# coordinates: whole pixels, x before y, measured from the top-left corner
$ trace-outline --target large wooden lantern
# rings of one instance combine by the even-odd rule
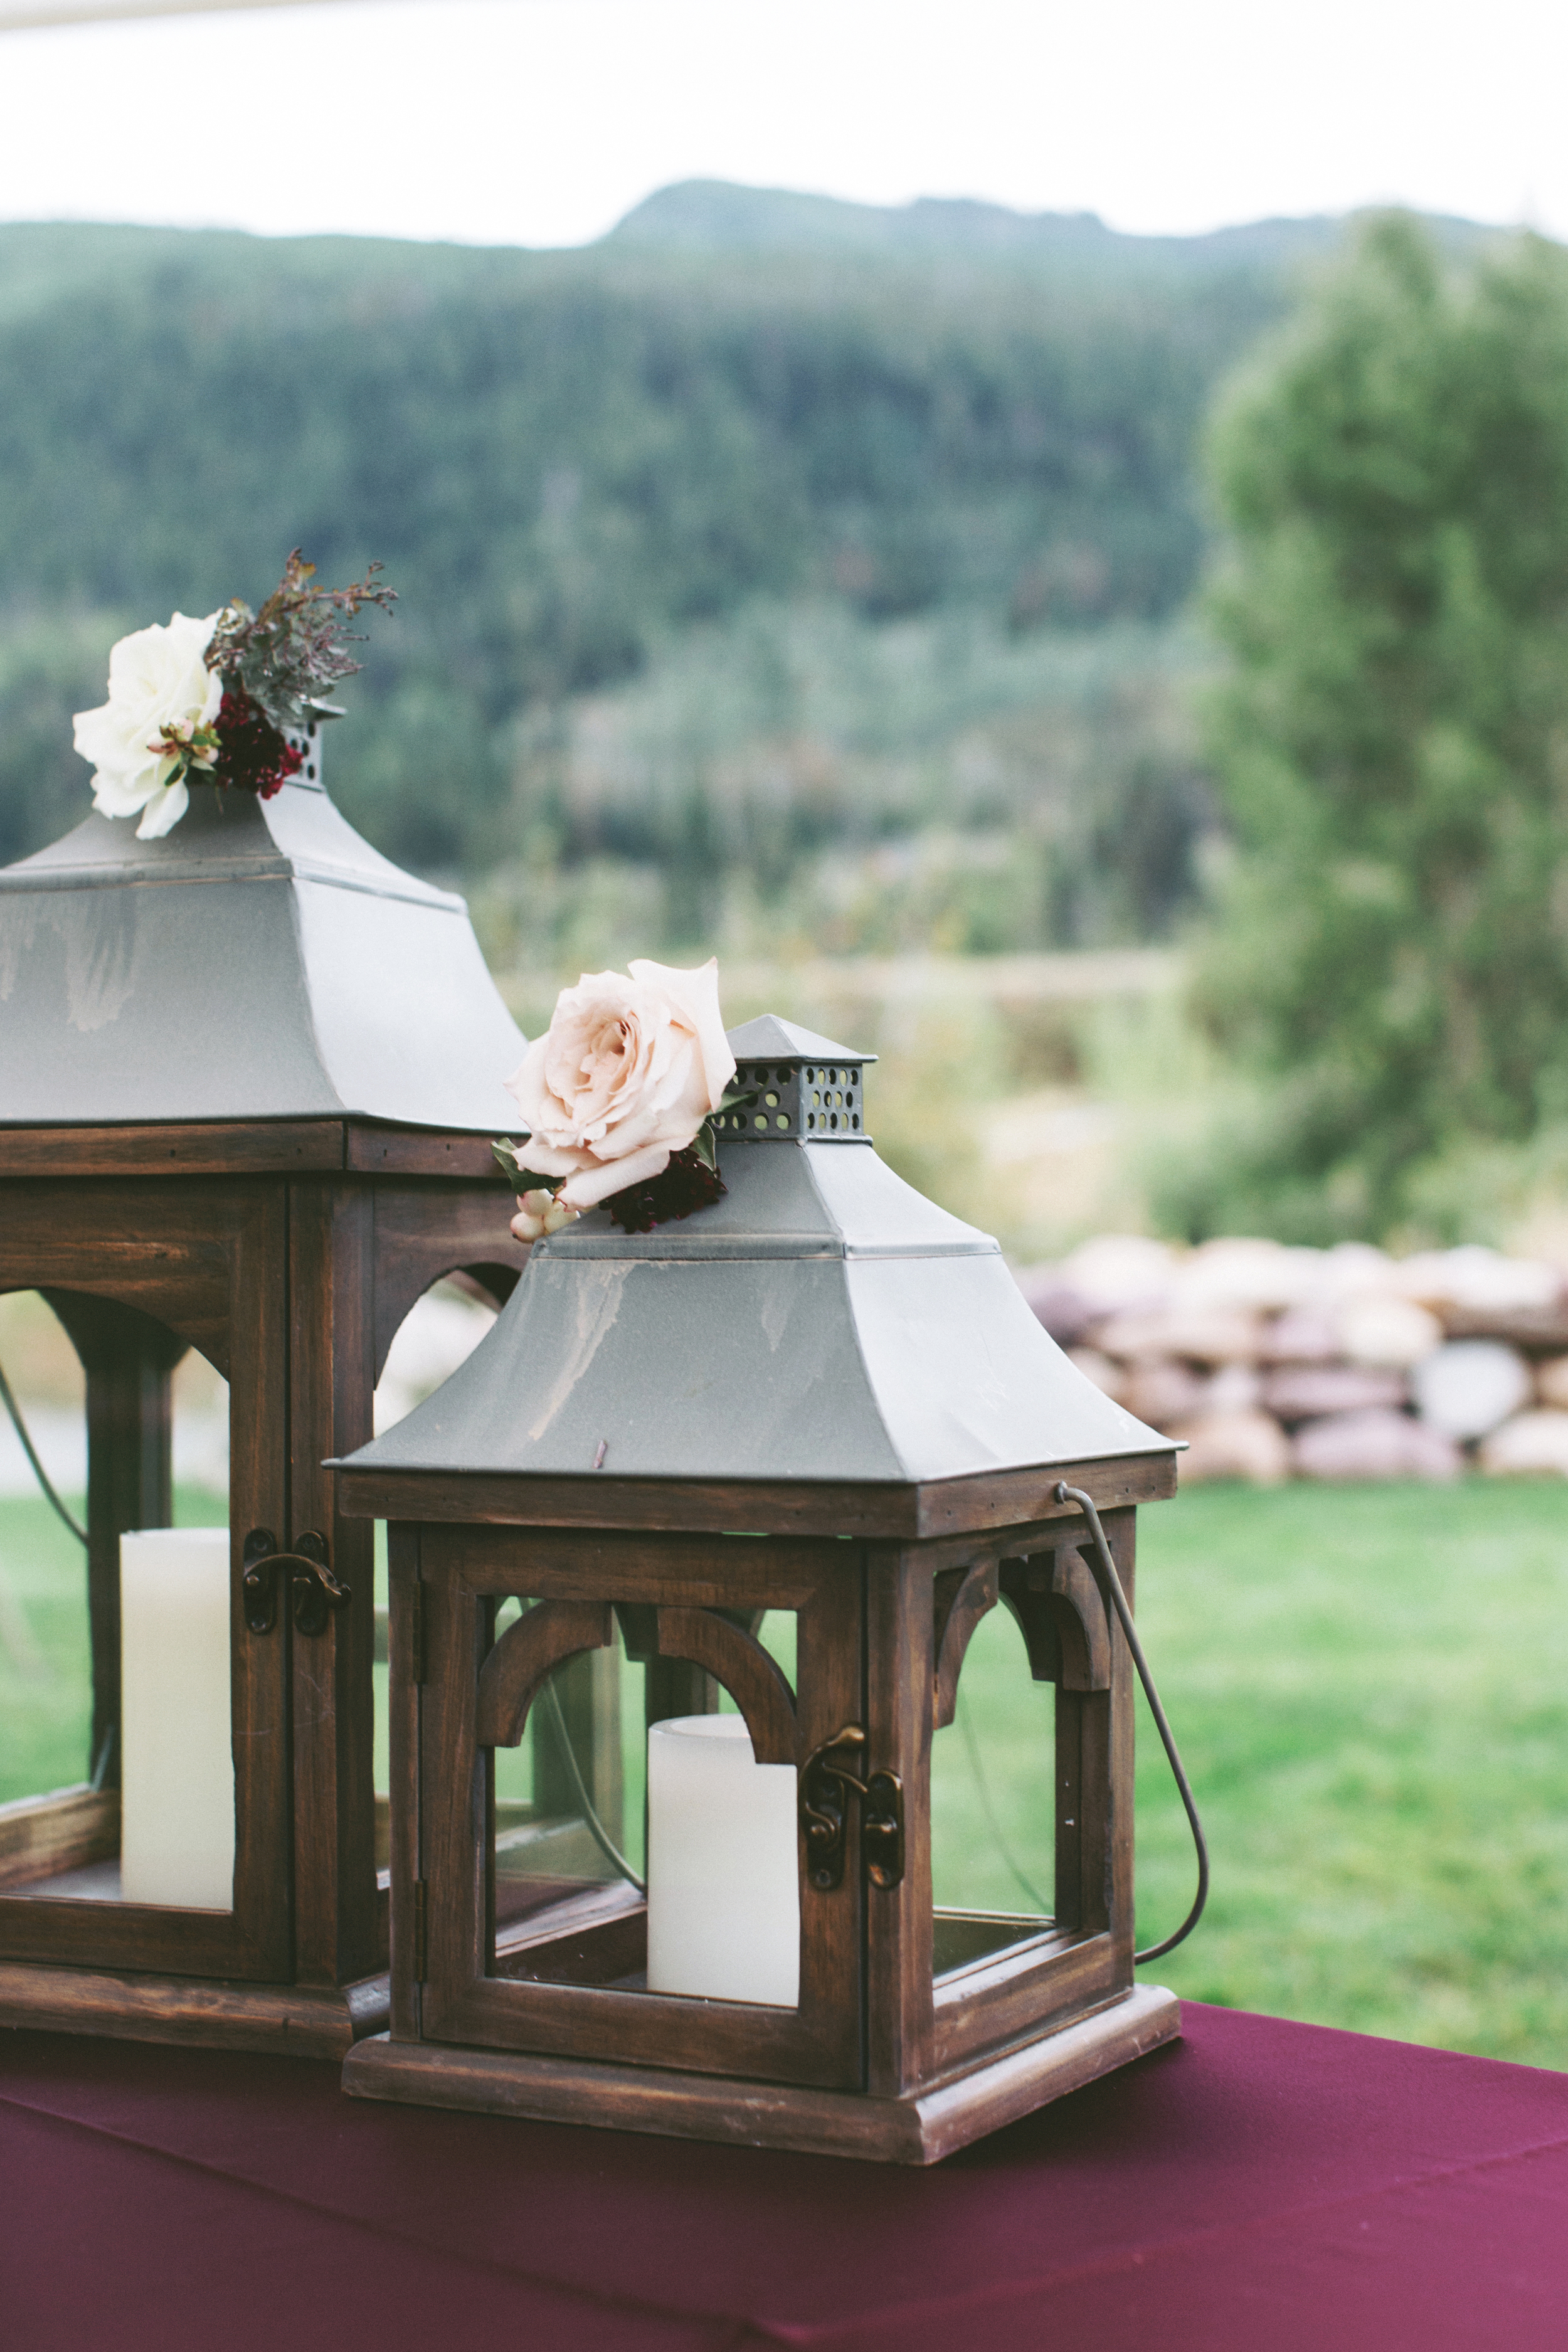
[[[158,841],[96,814],[51,848],[0,873],[0,1291],[42,1291],[77,1347],[86,1375],[92,1717],[77,1784],[0,1807],[0,2022],[333,2053],[385,2016],[386,1898],[373,1780],[374,1530],[338,1519],[325,1458],[371,1435],[373,1394],[391,1338],[420,1294],[444,1274],[466,1268],[501,1300],[523,1265],[486,1139],[516,1115],[500,1085],[522,1045],[486,972],[462,901],[416,882],[369,849],[321,788],[320,719],[300,739],[302,772],[270,800],[196,787],[185,820]],[[193,1348],[230,1383],[229,1529],[157,1536],[172,1520],[169,1378]]]
[[[393,2010],[390,2032],[354,2045],[344,2085],[361,2095],[925,2163],[1176,2034],[1176,2000],[1133,1979],[1132,1696],[1129,1654],[1084,1505],[1097,1507],[1125,1589],[1132,1588],[1134,1506],[1174,1490],[1174,1449],[1093,1388],[1037,1327],[992,1241],[912,1192],[878,1159],[864,1129],[863,1055],[767,1017],[730,1036],[751,1103],[720,1121],[724,1199],[689,1220],[628,1237],[596,1211],[544,1243],[486,1341],[421,1408],[340,1467],[340,1508],[391,1522]],[[1019,1674],[1056,1683],[1054,1751],[1038,1758],[1039,1807],[1056,1819],[1054,1917],[933,1908],[930,1771],[933,1732],[952,1719],[966,1646],[998,1603],[1017,1622]],[[647,1881],[554,1863],[496,1792],[497,1769],[552,1698],[563,1663],[622,1650],[647,1668]]]

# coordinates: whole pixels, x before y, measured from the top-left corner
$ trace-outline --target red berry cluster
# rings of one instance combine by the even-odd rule
[[[303,751],[290,743],[242,687],[226,684],[216,722],[219,743],[219,761],[212,776],[213,782],[253,793],[262,799],[270,798],[303,764]]]

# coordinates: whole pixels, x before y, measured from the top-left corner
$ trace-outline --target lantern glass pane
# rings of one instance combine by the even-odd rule
[[[960,1675],[956,1719],[933,1735],[931,1769],[934,1973],[940,1977],[984,1955],[1040,1934],[1055,1909],[1055,1685],[1032,1681],[1022,1639],[1005,1607],[998,1606],[982,1620],[972,1639]]]
[[[236,1836],[230,1635],[231,1545],[228,1523],[228,1389],[222,1377],[167,1328],[110,1302],[61,1293],[59,1315],[37,1294],[14,1294],[0,1303],[0,1353],[27,1443],[8,1412],[0,1433],[0,1890],[85,1903],[129,1901],[164,1908],[232,1910]],[[90,1415],[80,1346],[100,1385]]]
[[[733,1698],[700,1666],[672,1657],[628,1661],[620,1643],[577,1654],[557,1667],[533,1699],[521,1743],[494,1749],[491,1856],[494,1937],[491,1973],[516,1980],[587,1984],[636,1992],[649,1986],[649,1900],[636,1881],[654,1878],[656,1990],[791,2007],[798,1997],[799,1917],[793,1767],[755,1768]],[[759,1627],[752,1612],[735,1621],[742,1637],[754,1632],[793,1684],[795,1612],[773,1612]],[[498,1641],[531,1604],[509,1599],[495,1610]]]

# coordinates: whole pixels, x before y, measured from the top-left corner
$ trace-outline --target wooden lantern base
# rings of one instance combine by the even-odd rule
[[[339,1987],[280,1986],[0,1961],[0,2026],[330,2060],[340,2059],[363,2036],[383,2029],[389,2015],[389,1979],[385,1973]]]
[[[355,2043],[343,2063],[344,2090],[362,2097],[812,2153],[926,2166],[1180,2035],[1180,2003],[1163,1988],[1138,1985],[1119,2000],[1010,2052],[980,2062],[933,2087],[897,2099],[395,2040],[381,2032]]]

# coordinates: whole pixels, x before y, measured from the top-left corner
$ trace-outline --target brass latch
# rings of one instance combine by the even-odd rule
[[[277,1621],[279,1576],[287,1580],[290,1590],[292,1622],[305,1635],[318,1635],[326,1630],[330,1612],[348,1606],[352,1591],[331,1572],[326,1538],[313,1530],[300,1536],[295,1551],[280,1551],[270,1529],[255,1528],[246,1538],[242,1553],[242,1589],[247,1629],[254,1634],[269,1633]]]
[[[851,1794],[860,1799],[862,1858],[868,1878],[879,1888],[892,1888],[901,1881],[904,1870],[904,1816],[902,1783],[897,1775],[880,1770],[862,1779],[853,1766],[863,1768],[868,1738],[863,1728],[852,1724],[812,1752],[800,1779],[800,1820],[806,1845],[808,1878],[814,1887],[826,1892],[840,1885],[844,1870],[847,1804]]]

